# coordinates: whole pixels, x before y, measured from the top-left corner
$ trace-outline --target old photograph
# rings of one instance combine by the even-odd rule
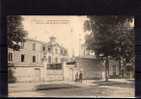
[[[62,15],[8,15],[7,18],[7,28],[8,52],[7,56],[8,66],[8,91],[9,97],[110,97],[114,98],[123,97],[135,97],[135,44],[134,21],[134,16],[114,16],[79,15]]]

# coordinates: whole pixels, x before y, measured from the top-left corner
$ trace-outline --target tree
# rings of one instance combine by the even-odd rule
[[[23,28],[22,22],[23,18],[20,16],[8,16],[7,19],[7,33],[8,39],[7,37],[8,41],[8,47],[14,49],[15,50],[19,50],[20,48],[21,43],[25,41],[25,36],[26,38],[27,33]]]
[[[113,56],[115,59],[119,61],[119,66],[121,69],[121,62],[123,63],[122,67],[125,68],[126,68],[126,64],[129,63],[134,64],[135,62],[135,36],[133,28],[123,29],[123,27],[119,30],[118,31],[118,35],[115,41],[116,46],[115,49],[115,54]],[[121,76],[124,77],[123,70],[120,70]],[[126,72],[124,69],[124,73],[126,73]],[[132,66],[136,66],[134,65],[133,65]],[[131,67],[133,68],[135,67]]]
[[[105,67],[106,81],[108,81],[109,66],[109,62],[110,58],[111,58],[121,61],[122,58],[128,62],[134,57],[134,34],[133,30],[129,28],[129,22],[131,22],[133,18],[132,17],[122,16],[88,16],[89,20],[87,20],[84,24],[84,29],[87,30],[91,31],[91,33],[90,34],[86,36],[86,42],[87,48],[95,51],[96,55],[97,58],[100,59],[105,60]],[[101,57],[102,54],[102,59]]]

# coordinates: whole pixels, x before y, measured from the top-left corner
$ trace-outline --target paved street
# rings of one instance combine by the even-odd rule
[[[131,81],[127,82],[113,81],[112,80],[108,82],[100,81],[83,81],[82,85],[81,83],[68,82],[70,83],[65,82],[63,83],[49,84],[35,84],[34,86],[34,90],[29,90],[23,91],[25,90],[19,91],[13,91],[9,89],[10,93],[9,96],[22,96],[26,97],[35,96],[39,97],[50,96],[48,97],[57,96],[55,97],[62,96],[86,96],[97,97],[101,96],[114,97],[133,97],[134,95],[134,83]],[[36,85],[36,89],[35,87]]]

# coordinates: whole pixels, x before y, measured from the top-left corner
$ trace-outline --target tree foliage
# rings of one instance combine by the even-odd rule
[[[131,28],[130,24],[133,20],[133,17],[123,16],[88,16],[89,20],[88,20],[84,23],[84,27],[85,31],[91,31],[91,33],[90,34],[86,36],[86,41],[87,49],[90,49],[95,51],[96,56],[98,59],[102,59],[105,58],[106,73],[108,72],[109,58],[111,58],[117,60],[124,60],[125,63],[134,62],[135,54],[135,50],[134,46],[135,42],[134,30],[135,29]],[[102,58],[100,58],[101,56],[102,54]]]
[[[93,31],[88,35],[86,36],[86,40],[87,48],[90,49],[95,50],[96,55],[98,56],[101,54],[103,54],[105,56],[110,56],[115,58],[116,59],[120,58],[118,57],[120,56],[124,58],[126,58],[127,61],[131,60],[132,57],[134,57],[134,45],[135,41],[134,34],[134,30],[129,26],[129,22],[132,22],[133,20],[133,18],[132,17],[120,16],[89,16],[87,17],[91,20],[85,22],[84,27],[85,25],[85,30]]]
[[[7,37],[8,43],[8,47],[14,49],[15,50],[19,50],[20,48],[20,44],[25,41],[25,36],[26,38],[27,33],[23,28],[22,22],[23,18],[20,16],[8,16],[7,19],[7,33],[8,39]]]

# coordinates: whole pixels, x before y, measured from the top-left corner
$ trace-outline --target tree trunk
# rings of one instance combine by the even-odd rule
[[[122,78],[125,78],[127,72],[126,69],[126,63],[127,62],[123,61],[123,69]]]
[[[121,63],[121,57],[119,60],[119,75],[121,78],[122,74]]]
[[[105,62],[105,81],[108,81],[109,76],[108,78],[109,74],[109,60],[107,55]]]

